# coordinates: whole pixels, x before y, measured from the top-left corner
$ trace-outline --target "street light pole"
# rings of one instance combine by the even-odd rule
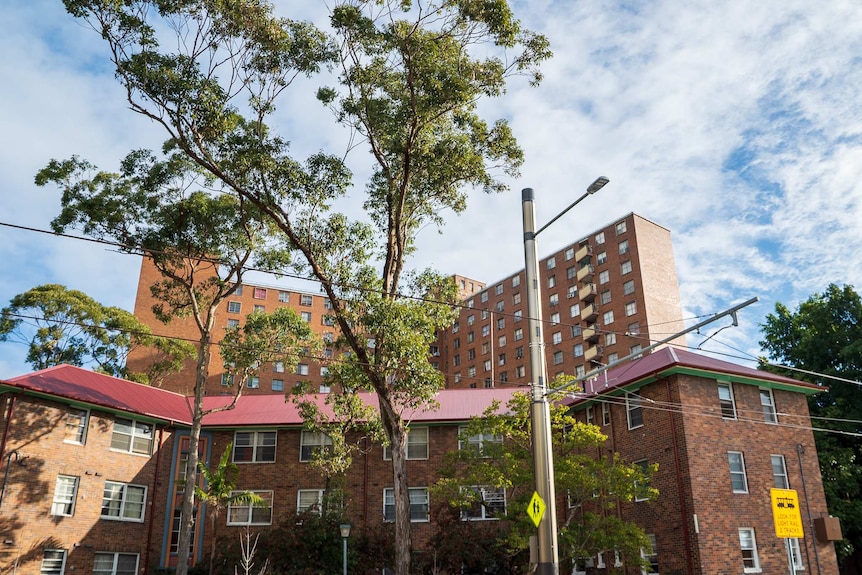
[[[525,261],[525,280],[527,292],[528,323],[531,379],[531,429],[536,491],[547,507],[538,527],[538,554],[537,575],[559,575],[559,557],[557,533],[556,503],[550,412],[547,396],[547,373],[544,338],[542,330],[543,319],[541,301],[541,287],[538,275],[538,258],[535,237],[561,216],[588,196],[596,192],[609,181],[602,176],[592,183],[584,194],[536,232],[533,188],[522,189],[522,203]]]
[[[339,525],[341,535],[343,539],[343,575],[347,575],[347,547],[351,526],[349,523],[344,523]]]

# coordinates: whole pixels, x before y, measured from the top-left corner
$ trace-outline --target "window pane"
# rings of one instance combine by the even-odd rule
[[[62,550],[56,550],[46,549],[44,552],[40,571],[40,575],[62,575],[64,568],[66,551]]]

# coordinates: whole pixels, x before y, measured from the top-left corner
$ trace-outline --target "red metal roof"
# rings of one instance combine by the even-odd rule
[[[685,350],[665,347],[636,360],[611,369],[593,379],[584,382],[584,391],[586,395],[599,394],[611,389],[625,386],[654,375],[659,375],[666,370],[676,367],[681,367],[748,378],[812,389],[823,389],[816,385],[764,371],[735,364]]]
[[[190,424],[191,418],[190,406],[185,396],[169,391],[113,377],[70,365],[60,365],[10,379],[2,382],[21,389],[118,411],[186,424]]]
[[[191,425],[191,398],[172,392],[112,377],[75,366],[61,365],[10,379],[1,383],[23,390],[123,412]],[[303,421],[293,403],[285,400],[283,394],[271,395],[248,395],[240,397],[234,409],[210,414],[204,418],[204,427],[278,426],[283,425],[301,425]],[[504,406],[515,393],[527,389],[514,387],[503,389],[457,389],[441,390],[437,395],[438,409],[423,411],[409,411],[404,414],[405,420],[417,422],[432,422],[463,421],[482,414],[496,399]],[[227,405],[233,400],[232,396],[211,396],[204,398],[205,410]],[[377,394],[362,392],[361,396],[366,404],[377,407]],[[323,414],[330,413],[324,403],[326,395],[311,395],[322,407]]]

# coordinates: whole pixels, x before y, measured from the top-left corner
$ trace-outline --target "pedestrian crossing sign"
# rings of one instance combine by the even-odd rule
[[[536,527],[538,527],[546,509],[546,504],[536,491],[534,493],[528,505],[527,512],[528,515]]]

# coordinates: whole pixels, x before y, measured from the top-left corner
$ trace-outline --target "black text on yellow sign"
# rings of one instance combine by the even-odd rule
[[[775,529],[777,537],[782,538],[804,538],[804,533],[800,510],[797,491],[790,489],[780,489],[774,488],[770,490]]]

